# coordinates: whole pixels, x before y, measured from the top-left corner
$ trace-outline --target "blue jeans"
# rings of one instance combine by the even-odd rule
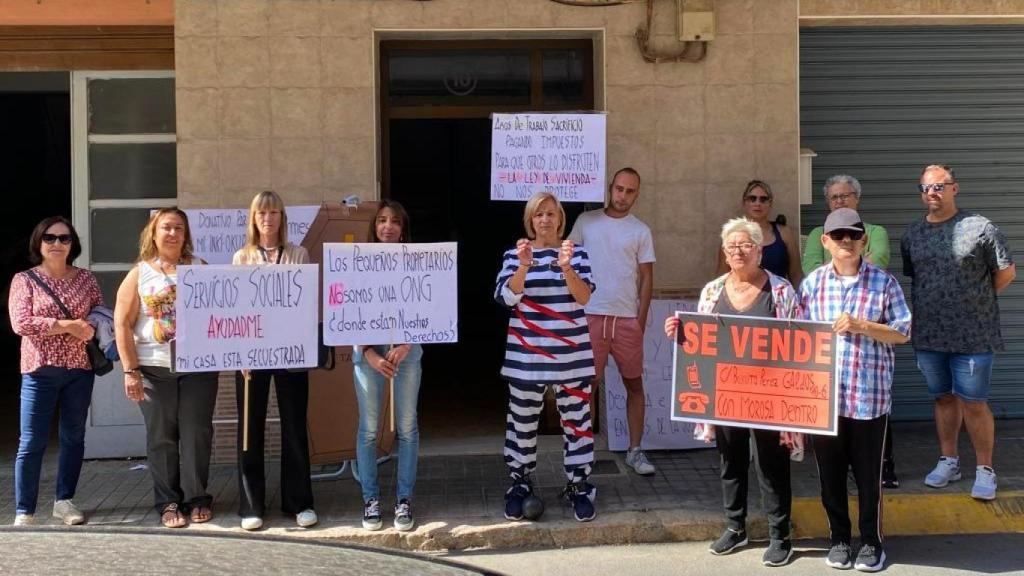
[[[915,349],[915,353],[918,367],[926,381],[930,394],[937,397],[952,394],[970,402],[984,402],[988,400],[994,353],[961,354]]]
[[[399,365],[394,380],[395,424],[398,440],[398,465],[397,500],[407,498],[411,500],[416,477],[419,439],[417,416],[418,395],[422,372],[421,367],[422,347],[413,344],[409,353]],[[359,478],[364,502],[372,498],[380,499],[377,469],[377,437],[379,428],[381,403],[388,385],[388,379],[371,367],[360,348],[353,352],[355,390],[359,407],[359,423],[357,441],[357,459]],[[372,346],[382,356],[387,354],[388,346]]]
[[[20,399],[20,440],[15,463],[16,514],[35,514],[43,456],[48,442],[50,424],[56,410],[60,406],[59,434],[60,448],[55,496],[57,500],[72,499],[75,493],[82,466],[86,425],[95,376],[90,370],[43,366],[33,372],[22,375]]]

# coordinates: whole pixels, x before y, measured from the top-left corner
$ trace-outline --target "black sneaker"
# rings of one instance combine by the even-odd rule
[[[895,466],[893,461],[888,460],[883,462],[882,475],[882,484],[884,488],[893,489],[898,489],[900,485],[900,482],[895,472]]]
[[[745,530],[736,531],[728,527],[719,538],[709,546],[709,551],[715,555],[723,555],[728,554],[748,544],[748,539]]]
[[[790,540],[780,540],[772,539],[762,558],[763,565],[771,567],[779,567],[788,564],[793,554],[793,548]]]
[[[532,487],[532,483],[528,476],[520,478],[514,478],[511,487],[506,491],[505,498],[505,510],[504,515],[507,520],[523,520],[523,500],[533,492]]]
[[[593,520],[596,515],[596,510],[593,502],[596,495],[596,487],[584,481],[569,483],[563,491],[563,495],[572,507],[575,519],[580,522],[587,522]]]
[[[852,561],[852,550],[848,542],[836,542],[831,545],[829,552],[825,560],[826,565],[833,568],[842,569],[849,569],[853,566]]]
[[[372,498],[365,503],[362,524],[363,528],[370,531],[375,531],[382,528],[382,524],[379,499]]]
[[[856,570],[866,572],[877,572],[883,568],[886,558],[884,551],[881,545],[877,545],[863,544],[859,550],[854,567]]]
[[[394,510],[394,520],[393,524],[396,530],[404,532],[412,530],[414,526],[414,520],[412,515],[411,506],[409,499],[404,498],[399,501]]]

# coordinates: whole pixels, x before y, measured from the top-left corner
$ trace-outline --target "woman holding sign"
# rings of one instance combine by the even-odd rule
[[[212,497],[207,491],[213,432],[212,419],[217,393],[217,373],[177,373],[173,372],[171,343],[175,336],[177,269],[179,265],[203,264],[202,260],[193,257],[193,247],[186,213],[176,208],[164,208],[154,212],[141,234],[138,263],[127,275],[118,290],[114,318],[117,346],[124,369],[124,384],[127,397],[139,404],[145,420],[148,464],[154,484],[154,497],[162,524],[169,528],[185,527],[189,522],[202,523],[212,519]]]
[[[751,434],[756,453],[756,467],[769,525],[770,544],[763,554],[762,563],[767,566],[782,566],[788,563],[792,555],[790,524],[792,494],[790,482],[790,450],[802,450],[801,436],[777,431],[715,425],[697,425],[696,432],[707,441],[715,440],[720,457],[720,473],[727,527],[723,535],[710,546],[710,553],[717,555],[728,554],[748,544],[745,523],[747,512],[748,473],[750,460]],[[730,271],[705,285],[700,295],[697,313],[761,317],[796,318],[800,313],[797,295],[787,280],[761,267],[763,238],[761,226],[756,222],[742,217],[727,222],[721,231],[722,253]],[[670,339],[674,339],[679,326],[679,318],[672,316],[665,321],[665,332]]]
[[[236,400],[238,408],[238,443],[239,513],[242,529],[256,530],[262,527],[265,508],[264,436],[271,378],[274,382],[280,418],[281,440],[281,464],[280,475],[281,507],[284,513],[294,516],[299,527],[311,527],[319,521],[313,507],[307,427],[307,410],[309,391],[308,371],[279,370],[236,372]],[[264,191],[255,196],[250,205],[245,245],[233,255],[232,265],[306,264],[310,261],[306,249],[287,241],[287,217],[283,200],[274,191]],[[245,377],[249,378],[249,417],[246,424],[244,417],[246,396],[244,391]],[[243,447],[244,428],[247,424],[249,444]]]
[[[359,421],[357,441],[357,464],[364,505],[363,527],[368,530],[378,530],[382,527],[377,466],[377,439],[381,402],[389,381],[393,381],[393,398],[395,425],[398,442],[397,492],[393,526],[400,531],[413,530],[414,524],[411,503],[417,470],[419,439],[417,416],[418,395],[420,386],[422,347],[417,344],[403,344],[398,346],[380,345],[354,346],[353,356],[355,388],[359,409]],[[385,199],[380,202],[369,232],[375,242],[396,243],[410,241],[409,218],[402,205],[394,201]]]
[[[502,268],[497,277],[495,297],[498,303],[511,309],[502,374],[509,382],[509,400],[504,457],[512,483],[505,496],[505,517],[515,520],[540,516],[530,503],[534,494],[530,475],[536,468],[537,431],[546,386],[554,387],[564,435],[564,469],[568,482],[563,494],[572,507],[576,521],[591,521],[596,515],[594,504],[597,489],[587,482],[593,460],[593,438],[589,398],[595,368],[584,307],[594,289],[587,251],[562,238],[565,230],[565,213],[557,198],[549,192],[538,192],[526,204],[523,221],[527,237],[505,252]]]

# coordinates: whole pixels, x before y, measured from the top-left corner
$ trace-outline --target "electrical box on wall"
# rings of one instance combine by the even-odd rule
[[[714,0],[677,0],[678,28],[680,41],[707,41],[714,39],[715,27]]]

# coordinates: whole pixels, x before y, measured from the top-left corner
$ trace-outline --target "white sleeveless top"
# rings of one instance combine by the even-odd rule
[[[177,274],[167,274],[147,262],[140,262],[139,267],[138,292],[140,299],[140,311],[134,327],[134,335],[139,365],[172,368],[171,360],[170,341],[175,337],[175,305]]]

